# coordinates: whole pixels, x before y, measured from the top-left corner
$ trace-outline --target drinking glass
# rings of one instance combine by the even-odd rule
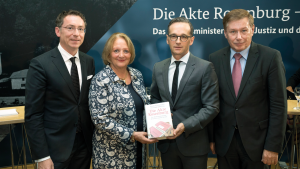
[[[300,87],[296,87],[294,90],[294,94],[297,100],[297,107],[294,107],[295,110],[300,110],[299,104],[300,100]]]

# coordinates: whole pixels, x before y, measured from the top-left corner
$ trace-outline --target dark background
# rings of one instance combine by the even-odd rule
[[[28,1],[24,0],[14,0],[10,1],[0,0],[0,30],[1,34],[0,43],[0,52],[2,52],[2,59],[3,73],[9,74],[17,70],[26,69],[28,68],[30,59],[52,49],[58,45],[59,41],[55,33],[55,22],[56,18],[61,11],[71,9],[77,10],[81,12],[85,15],[87,22],[87,30],[84,42],[80,48],[80,50],[86,53],[116,22],[137,0],[62,0],[64,1],[58,0],[32,0]]]
[[[80,50],[86,53],[118,20],[137,0],[52,0],[32,0],[28,1],[24,0],[0,0],[0,47],[2,66],[2,75],[0,75],[0,80],[4,78],[9,78],[13,72],[19,71],[28,68],[31,59],[39,55],[56,47],[59,42],[59,38],[56,37],[55,30],[55,21],[58,14],[64,10],[74,9],[79,11],[85,15],[87,22],[87,30],[84,42],[80,48]],[[9,135],[5,136],[9,132],[8,125],[2,125],[0,128],[0,167],[11,165],[10,147],[9,140]],[[19,158],[18,150],[21,151],[22,141],[21,124],[17,124],[14,130],[16,138],[13,136],[15,164],[23,163],[17,159]],[[2,91],[0,89],[0,101],[6,101],[5,98],[10,92],[17,96],[24,96],[25,90],[13,91],[9,88]],[[31,162],[30,154],[27,147],[27,163]],[[0,88],[6,85],[11,85],[9,81],[6,83],[0,83]]]

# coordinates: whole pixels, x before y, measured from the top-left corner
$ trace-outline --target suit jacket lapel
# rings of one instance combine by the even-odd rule
[[[59,48],[55,48],[53,51],[52,56],[52,61],[56,67],[59,71],[62,77],[63,77],[69,88],[73,94],[74,98],[76,98],[76,96],[74,90],[75,90],[73,86],[72,80],[68,70],[67,69],[66,65],[58,49]]]
[[[170,106],[173,107],[174,104],[172,100],[169,90],[169,87],[168,80],[169,82],[168,78],[169,80],[168,76],[169,68],[171,60],[169,57],[165,62],[163,68],[163,81],[165,89],[166,94],[171,105],[172,103],[173,105]]]
[[[176,97],[174,102],[174,106],[177,102],[177,101],[181,94],[187,82],[195,67],[194,68],[195,64],[195,60],[194,62],[195,56],[191,54],[190,54],[185,70],[180,82],[179,87],[177,91]]]
[[[258,57],[258,51],[256,43],[252,42],[251,46],[249,50],[248,58],[247,59],[245,68],[242,79],[238,94],[237,98],[238,100],[248,80],[255,65],[256,61]]]
[[[223,71],[225,75],[226,79],[229,89],[232,92],[230,92],[235,99],[236,99],[236,96],[234,90],[233,84],[231,71],[230,64],[230,48],[229,46],[226,50],[226,52],[225,50],[223,54],[224,56],[222,58]]]
[[[85,92],[87,91],[85,90],[88,86],[87,85],[87,73],[86,62],[84,57],[80,56],[80,53],[79,55],[81,67],[82,81],[80,96],[79,101],[80,102],[82,98],[82,96],[86,96]]]

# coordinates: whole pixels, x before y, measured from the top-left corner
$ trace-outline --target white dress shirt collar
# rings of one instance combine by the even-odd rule
[[[182,57],[179,61],[181,61],[185,63],[186,64],[187,64],[190,54],[190,52],[187,53],[187,54]],[[176,60],[177,61],[172,55],[171,59],[171,63],[169,64],[173,64]]]
[[[66,50],[62,48],[61,44],[59,42],[58,49],[62,56],[65,63],[68,59],[69,61],[72,56],[73,58],[73,55],[72,55],[66,51]],[[74,56],[79,60],[79,55],[78,50]]]
[[[183,61],[179,64],[178,81],[178,87],[177,85],[178,89],[183,75],[185,71],[188,60],[189,60],[190,52],[187,53],[187,54],[182,57],[179,61]],[[171,60],[171,62],[169,67],[168,78],[169,91],[172,96],[172,90],[173,78],[176,68],[175,60],[176,61],[177,61],[172,55]]]
[[[81,65],[79,57],[79,53],[77,50],[77,53],[73,56],[65,50],[64,50],[60,44],[58,46],[59,53],[60,52],[65,64],[68,71],[71,76],[72,61],[71,63],[70,57],[71,58],[73,57],[78,58],[76,59],[75,60],[75,65],[76,63],[79,79],[80,89],[81,91],[82,81],[82,76]]]

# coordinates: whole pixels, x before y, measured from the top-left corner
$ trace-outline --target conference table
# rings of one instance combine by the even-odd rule
[[[0,125],[9,125],[10,135],[10,143],[11,153],[12,167],[13,169],[15,168],[14,165],[13,147],[12,136],[11,129],[12,131],[12,124],[14,124],[23,123],[25,122],[24,117],[24,106],[16,106],[18,107],[14,107],[0,108],[0,110],[15,109],[18,113],[17,115],[5,116],[1,116],[0,119]],[[25,141],[25,129],[24,124],[22,126],[22,131],[23,145],[22,150],[23,148],[24,167],[26,169],[27,169],[26,158]]]
[[[291,148],[290,165],[289,164],[290,168],[293,168],[294,164],[294,157],[295,153],[294,150],[295,140],[296,130],[297,128],[296,123],[297,119],[300,114],[300,110],[296,110],[293,108],[297,106],[297,100],[288,100],[287,103],[287,114],[290,115],[294,115],[293,118],[293,128],[292,133]],[[297,163],[298,161],[298,156],[297,158]]]

